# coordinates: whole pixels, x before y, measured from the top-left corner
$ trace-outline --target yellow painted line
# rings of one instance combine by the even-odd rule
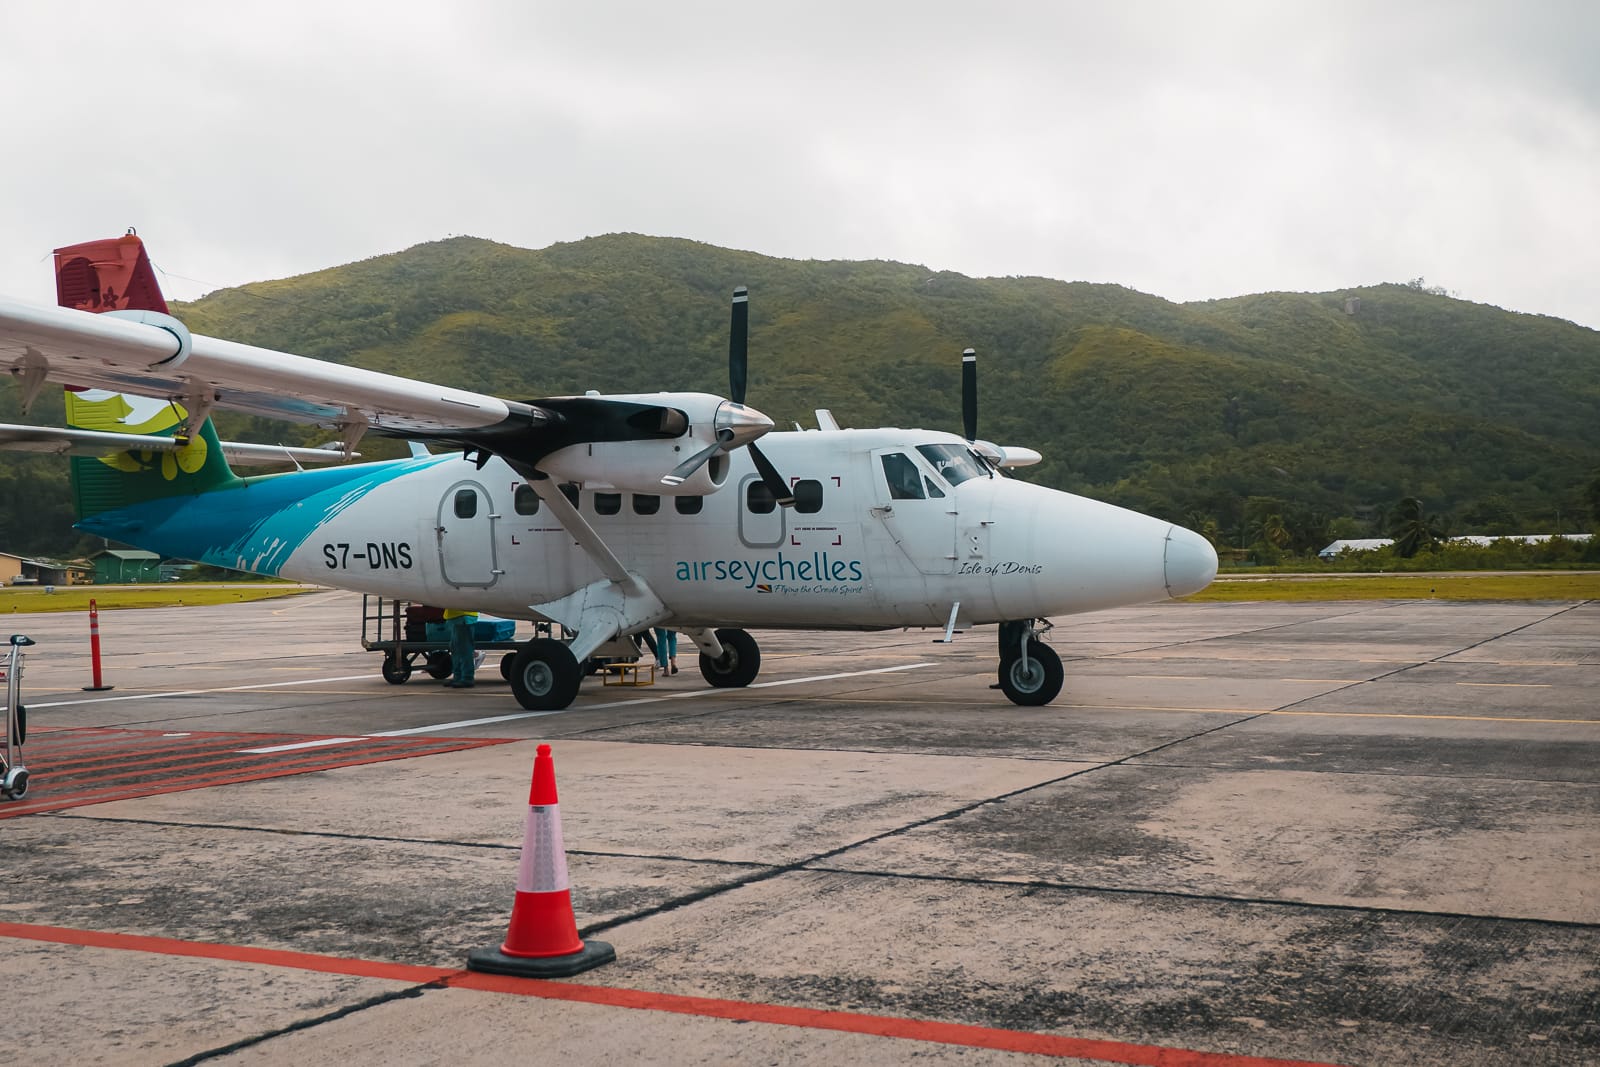
[[[1291,716],[1419,719],[1457,721],[1508,722],[1513,723],[1600,725],[1600,720],[1586,719],[1527,718],[1508,716],[1478,716],[1404,713],[1292,711],[1285,710],[1271,712],[1266,714]]]
[[[1553,687],[1548,683],[1481,683],[1459,682],[1456,685],[1463,686],[1486,687],[1540,687],[1544,688]]]
[[[1452,661],[1457,664],[1508,666],[1557,667],[1571,668],[1576,667],[1593,667],[1600,666],[1600,663],[1551,662],[1541,661],[1510,661],[1462,659]]]
[[[1478,716],[1443,714],[1398,713],[1370,711],[1269,710],[1230,708],[1194,708],[1092,704],[1058,704],[1051,707],[1068,707],[1086,710],[1135,711],[1181,714],[1277,715],[1287,716],[1418,719],[1454,721],[1474,721],[1561,724],[1579,724],[1600,725],[1600,719],[1527,718],[1511,716]]]

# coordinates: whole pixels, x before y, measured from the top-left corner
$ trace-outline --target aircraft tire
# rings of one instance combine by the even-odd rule
[[[724,655],[721,660],[714,660],[702,651],[699,656],[699,667],[703,677],[712,687],[727,688],[740,688],[750,685],[759,673],[760,655],[758,643],[749,633],[741,629],[718,629],[715,634],[724,648]]]
[[[452,660],[450,653],[441,651],[427,653],[424,670],[433,679],[443,679],[451,676],[453,672]]]
[[[515,654],[509,677],[513,693],[521,707],[527,710],[560,710],[570,706],[576,697],[582,676],[579,665],[566,645],[553,639],[537,638],[529,641]]]
[[[386,654],[383,659],[381,667],[381,674],[385,681],[393,685],[404,684],[409,678],[411,674],[411,666],[408,660],[393,654]]]
[[[1058,695],[1064,680],[1064,671],[1059,657],[1051,647],[1037,640],[1030,640],[1028,647],[1028,667],[1024,670],[1022,657],[1017,655],[1002,659],[999,670],[999,680],[1002,691],[1013,703],[1023,706],[1040,706],[1048,704]]]
[[[503,679],[509,682],[511,677],[512,671],[517,653],[509,652],[503,655],[500,661],[499,669]]]

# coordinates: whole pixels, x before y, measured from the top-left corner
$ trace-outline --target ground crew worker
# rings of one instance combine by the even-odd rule
[[[443,685],[454,688],[474,688],[476,660],[471,627],[478,617],[475,611],[456,609],[446,609],[443,614],[445,622],[449,628],[452,677]]]

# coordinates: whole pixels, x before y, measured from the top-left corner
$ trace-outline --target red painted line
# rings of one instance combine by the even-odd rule
[[[0,937],[208,959],[457,988],[603,1006],[787,1026],[1067,1058],[1089,1059],[1140,1067],[1335,1067],[1326,1063],[1214,1052],[982,1027],[971,1025],[662,993],[639,990],[483,974],[463,970],[391,963],[260,948],[0,921]]]
[[[214,741],[143,747],[130,745],[120,750],[89,753],[63,752],[40,743],[31,750],[31,760],[36,763],[47,763],[55,774],[75,774],[88,773],[101,766],[115,767],[133,764],[132,770],[145,770],[168,763],[181,763],[185,766],[199,766],[185,762],[191,757],[236,753],[241,746],[256,743],[248,740],[232,741]]]
[[[512,742],[516,739],[474,739],[452,742],[447,747],[421,746],[380,750],[367,754],[343,752],[351,758],[322,760],[312,756],[290,762],[281,761],[265,762],[232,774],[215,774],[199,778],[138,783],[88,792],[71,792],[55,796],[36,796],[40,789],[48,785],[48,769],[35,764],[33,771],[35,785],[26,801],[0,804],[0,819],[43,812],[260,780],[458,751]]]
[[[48,763],[53,770],[70,773],[105,764],[113,766],[125,765],[129,773],[141,773],[170,764],[181,767],[184,771],[215,766],[224,766],[252,760],[258,761],[263,757],[242,751],[243,746],[260,745],[259,740],[250,738],[207,740],[197,744],[179,744],[169,747],[142,748],[130,747],[114,754],[83,760],[68,758],[65,762],[55,758],[49,750],[33,754],[34,763]],[[384,739],[376,739],[347,746],[348,751],[382,750]],[[201,761],[198,757],[220,757]]]

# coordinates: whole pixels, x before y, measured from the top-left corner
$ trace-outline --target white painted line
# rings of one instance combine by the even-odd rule
[[[270,754],[289,751],[315,748],[357,742],[366,739],[362,737],[338,737],[267,747],[239,750],[243,754]]]
[[[288,746],[283,748],[308,747],[315,744],[351,743],[369,738],[398,737],[449,731],[577,712],[647,704],[709,695],[717,690],[698,689],[663,695],[573,706],[565,709],[548,711],[532,711],[373,733],[362,738],[334,739]],[[901,672],[931,666],[928,661],[891,667],[789,679],[751,685],[749,689],[784,686],[844,678]],[[248,750],[254,752],[268,750]]]
[[[299,680],[226,687],[135,694],[35,704],[29,703],[28,708],[51,708],[119,701],[138,700],[244,691],[360,680],[371,680],[374,676],[370,672],[361,675]]]
[[[891,667],[782,680],[762,683],[755,683],[747,687],[752,689],[783,686],[844,678],[891,673],[916,669],[934,665],[928,661]]]

